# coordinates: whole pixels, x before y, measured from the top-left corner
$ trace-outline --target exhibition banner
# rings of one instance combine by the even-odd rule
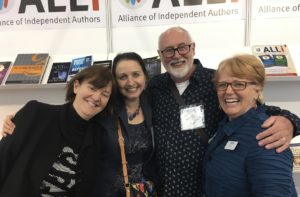
[[[283,0],[285,1],[279,0],[253,0],[252,13],[252,19],[275,18],[298,17],[300,17],[300,0]]]
[[[99,28],[104,27],[106,23],[105,19],[106,11],[105,0],[0,0],[0,30],[14,30],[21,29],[19,30],[30,29],[60,29],[74,27],[78,28],[85,27]]]
[[[112,23],[113,27],[125,26],[142,26],[165,25],[187,24],[192,23],[199,23],[226,20],[241,20],[245,19],[245,1],[239,0],[115,0],[111,1],[112,17]]]

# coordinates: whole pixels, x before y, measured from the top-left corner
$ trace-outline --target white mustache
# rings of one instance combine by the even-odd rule
[[[173,60],[169,63],[172,65],[174,65],[180,63],[185,63],[186,62],[185,59],[180,59],[178,60]]]

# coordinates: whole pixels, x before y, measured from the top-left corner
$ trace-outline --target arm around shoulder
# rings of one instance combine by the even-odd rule
[[[265,108],[268,115],[273,116],[282,116],[288,119],[292,123],[293,127],[293,135],[296,136],[300,134],[300,118],[298,116],[287,110],[285,110],[275,106],[267,106],[266,104]]]

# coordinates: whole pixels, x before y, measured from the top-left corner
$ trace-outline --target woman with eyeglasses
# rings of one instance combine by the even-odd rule
[[[255,136],[259,133],[263,131],[262,124],[268,117],[265,111],[263,103],[262,91],[265,83],[265,71],[263,66],[259,60],[252,55],[238,55],[221,62],[213,79],[217,93],[220,106],[227,116],[220,123],[217,131],[210,141],[208,147],[204,160],[204,196],[209,197],[249,197],[247,196],[263,197],[272,196],[293,197],[297,196],[293,181],[292,170],[292,154],[289,149],[277,154],[275,150],[268,150],[259,146]]]

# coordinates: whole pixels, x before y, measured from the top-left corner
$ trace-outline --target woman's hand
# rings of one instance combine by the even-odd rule
[[[10,136],[13,132],[15,128],[15,124],[12,121],[12,120],[14,116],[15,115],[7,115],[5,118],[4,122],[3,123],[3,128],[1,134],[4,137],[8,135],[9,134]]]

